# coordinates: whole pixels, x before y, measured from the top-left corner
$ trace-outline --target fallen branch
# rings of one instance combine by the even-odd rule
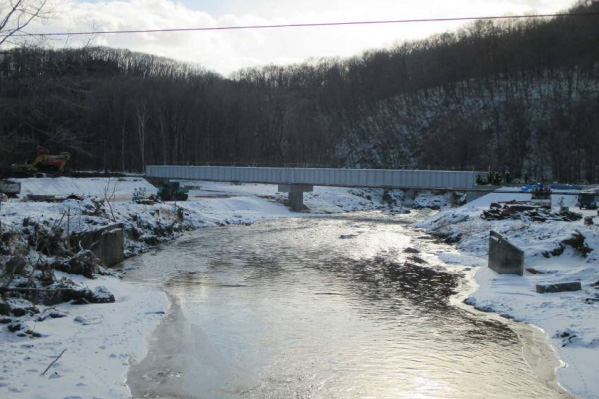
[[[46,372],[50,369],[52,365],[56,363],[66,351],[67,349],[65,348],[58,356],[41,374],[42,376],[46,374]]]

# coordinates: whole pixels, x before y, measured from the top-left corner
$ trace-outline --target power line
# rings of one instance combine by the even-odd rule
[[[45,36],[43,37],[58,36],[94,35],[115,34],[156,33],[177,32],[212,31],[259,29],[299,28],[318,27],[331,27],[340,26],[363,25],[397,24],[406,23],[429,23],[442,22],[465,21],[488,20],[526,19],[537,18],[580,17],[599,16],[599,13],[563,13],[559,14],[540,14],[528,15],[506,16],[463,17],[392,20],[336,22],[314,23],[279,24],[273,25],[258,25],[211,27],[179,28],[155,29],[115,30],[109,31],[91,31],[69,32],[27,33],[19,33],[12,35],[12,37],[19,36]],[[0,35],[2,37],[8,35]]]

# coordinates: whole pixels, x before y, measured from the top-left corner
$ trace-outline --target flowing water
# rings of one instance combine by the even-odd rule
[[[371,213],[322,218],[286,219],[244,226],[209,229],[196,232],[159,251],[128,261],[126,266],[135,268],[127,279],[160,285],[172,299],[172,307],[152,338],[148,357],[130,371],[128,382],[135,397],[166,398],[545,398],[563,398],[568,396],[542,382],[524,359],[523,352],[535,352],[541,365],[553,358],[543,345],[525,349],[523,334],[506,323],[453,304],[449,298],[461,289],[459,273],[441,268],[434,254],[452,249],[424,237],[409,226],[414,216],[391,216]]]

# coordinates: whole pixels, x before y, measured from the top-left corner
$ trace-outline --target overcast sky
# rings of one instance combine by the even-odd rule
[[[56,18],[47,22],[42,26],[35,26],[29,31],[72,31],[148,29],[203,27],[262,24],[305,23],[404,19],[537,13],[550,13],[566,9],[574,4],[573,0],[337,0],[89,0],[54,0],[60,2]],[[196,63],[225,75],[240,68],[271,63],[281,64],[302,61],[306,59],[335,56],[344,57],[358,54],[365,49],[387,47],[395,43],[457,28],[461,23],[431,23],[257,30],[117,35],[102,35],[94,38],[94,44],[145,52]],[[71,38],[68,45],[80,45],[85,42],[83,38]],[[57,41],[53,45],[65,45]]]

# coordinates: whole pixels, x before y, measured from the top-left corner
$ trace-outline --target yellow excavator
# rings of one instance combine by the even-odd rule
[[[32,161],[27,161],[22,164],[11,164],[11,172],[22,173],[27,173],[34,174],[39,172],[52,173],[62,173],[71,160],[71,154],[67,152],[63,152],[57,155],[51,154],[48,149],[38,146],[36,150],[36,158]]]

